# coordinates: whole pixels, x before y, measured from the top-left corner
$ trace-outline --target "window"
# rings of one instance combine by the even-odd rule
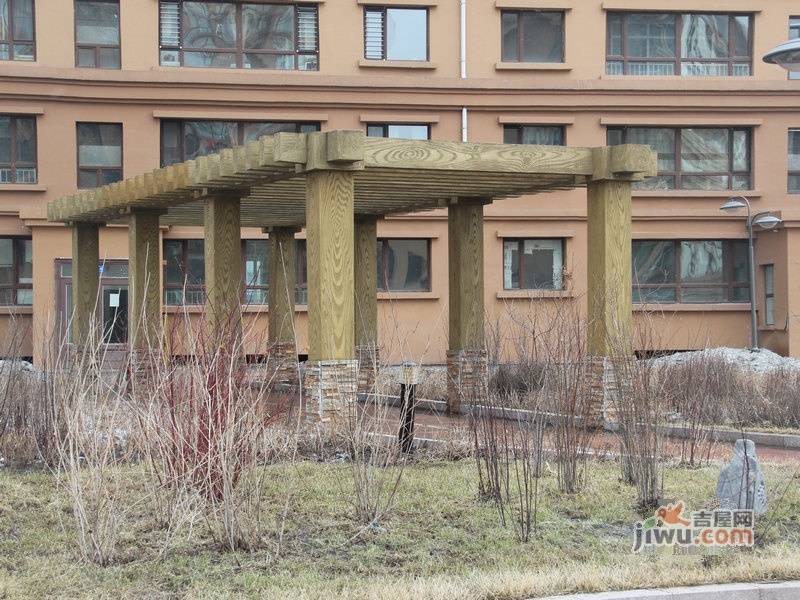
[[[75,11],[76,66],[90,68],[119,69],[121,65],[120,58],[120,8],[118,0],[76,0]]]
[[[317,7],[313,5],[273,4],[225,1],[217,2],[178,0],[160,0],[160,65],[169,66],[292,70],[313,71],[319,70],[318,35],[318,18]]]
[[[28,183],[33,184],[37,182],[36,122],[34,117],[23,117],[4,115],[0,115],[0,183]]]
[[[161,167],[217,152],[223,149],[255,141],[261,136],[274,134],[280,132],[296,132],[305,133],[319,131],[320,127],[319,123],[212,121],[190,121],[162,120],[161,125]]]
[[[764,324],[767,326],[775,326],[775,313],[774,274],[774,265],[769,264],[763,266],[765,302],[764,303]]]
[[[247,305],[268,305],[268,285],[269,281],[268,270],[269,240],[257,240],[243,240],[242,245],[244,283],[245,287],[243,303]]]
[[[367,135],[371,137],[379,137],[405,139],[426,140],[430,139],[430,126],[426,124],[367,124]]]
[[[0,305],[6,306],[12,305],[31,306],[33,298],[33,278],[32,239],[25,238],[1,237],[0,242]]]
[[[199,305],[204,303],[205,299],[204,285],[205,281],[204,240],[164,240],[163,252],[164,256],[164,300],[166,305]]]
[[[122,180],[122,125],[111,123],[77,123],[78,158],[78,188],[83,189],[96,187]]]
[[[373,60],[427,61],[429,57],[428,48],[428,11],[424,8],[402,8],[366,7],[364,27],[365,35],[365,59]]]
[[[564,13],[556,11],[503,11],[501,15],[502,29],[502,62],[532,62],[555,63],[564,62]]]
[[[35,37],[34,0],[0,0],[0,60],[35,61]]]
[[[800,193],[800,129],[789,129],[788,150],[788,191],[791,193]]]
[[[633,302],[638,303],[710,303],[749,302],[749,275],[747,242],[743,240],[638,240],[633,242]]]
[[[608,74],[658,76],[673,75],[696,76],[751,76],[752,56],[752,16],[747,14],[609,12],[607,18],[607,57],[606,70]]]
[[[625,143],[650,145],[658,154],[658,175],[634,185],[637,189],[658,190],[743,190],[752,189],[751,164],[751,130],[747,128],[718,128],[700,127],[696,128],[612,127],[608,130],[608,145],[616,145]]]
[[[377,286],[380,291],[415,292],[424,291],[430,291],[430,245],[428,239],[379,239],[377,249]]]
[[[789,27],[789,39],[792,40],[800,38],[800,17],[795,16],[790,18]],[[788,78],[791,80],[795,80],[800,79],[800,72],[789,71]]]
[[[504,125],[503,131],[505,144],[523,144],[565,146],[565,128],[561,126],[519,125]]]
[[[503,259],[504,289],[510,290],[527,289],[552,290],[559,290],[563,289],[564,249],[565,244],[563,239],[505,239],[503,245],[504,250]]]

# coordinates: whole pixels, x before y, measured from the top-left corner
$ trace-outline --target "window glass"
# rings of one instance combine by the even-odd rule
[[[119,6],[118,2],[82,0],[76,0],[76,40],[78,44],[119,45]]]
[[[675,283],[675,244],[670,241],[636,241],[633,246],[633,279],[635,285]]]
[[[185,48],[233,49],[237,47],[236,22],[236,12],[234,3],[200,2],[183,2],[183,44]]]
[[[727,15],[711,14],[684,14],[682,17],[681,38],[682,57],[687,58],[701,58],[712,59],[728,57],[730,53],[729,38],[729,19]]]
[[[386,8],[386,60],[411,60],[422,61],[427,60],[428,56],[427,48],[428,40],[427,9],[414,9]]]
[[[503,61],[519,61],[519,18],[518,13],[507,12],[503,11],[501,18],[502,52],[501,56]]]
[[[564,239],[524,239],[522,240],[504,240],[504,289],[531,289],[560,290],[563,286],[564,252]]]
[[[425,140],[429,139],[429,127],[426,125],[388,125],[388,138],[408,139]]]
[[[428,240],[414,239],[387,239],[378,241],[378,257],[377,272],[379,289],[391,291],[426,291],[430,290],[429,273],[429,245]]]
[[[164,256],[164,284],[165,304],[170,305],[195,305],[202,304],[205,299],[203,286],[205,282],[204,247],[204,240],[164,240],[163,252]]]
[[[14,262],[13,239],[9,238],[0,238],[0,285],[13,285],[14,281]]]
[[[552,145],[559,146],[564,145],[565,141],[564,127],[560,126],[514,125],[504,125],[504,143],[515,144]]]
[[[725,129],[683,129],[681,140],[681,168],[687,172],[728,171],[729,131]]]
[[[765,325],[770,326],[775,324],[774,305],[775,300],[774,293],[774,265],[764,265],[763,269],[764,277],[765,303],[764,304],[765,308],[764,317]]]
[[[242,29],[245,49],[261,49],[279,51],[294,51],[294,7],[290,5],[271,5],[245,4],[242,10]]]
[[[36,158],[36,134],[35,119],[31,117],[14,117],[0,115],[0,183],[36,183],[37,179]]]
[[[504,11],[502,15],[502,61],[523,62],[564,62],[564,34],[563,27],[564,13],[559,11]]]
[[[663,14],[645,13],[643,14],[630,14],[627,19],[628,33],[627,41],[628,45],[628,55],[632,57],[653,58],[675,57],[675,17],[671,14]]]
[[[800,193],[800,130],[789,130],[788,137],[788,162],[789,178],[788,191],[794,193]]]
[[[201,156],[218,152],[223,149],[230,148],[237,145],[238,135],[238,126],[236,122],[214,121],[184,121],[184,143],[185,160],[190,160]]]
[[[267,288],[269,279],[268,273],[269,240],[245,240],[243,244],[244,248],[244,278],[246,287],[244,300],[245,304],[268,304],[268,292]]]
[[[110,166],[115,167],[121,165],[122,139],[122,128],[117,124],[79,123],[78,128],[78,154],[80,166]]]

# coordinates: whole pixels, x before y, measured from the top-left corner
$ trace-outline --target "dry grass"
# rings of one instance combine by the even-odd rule
[[[298,598],[476,599],[503,598],[510,600],[556,593],[674,584],[800,578],[800,532],[795,524],[800,502],[797,480],[780,502],[772,502],[768,545],[753,552],[730,552],[708,567],[698,557],[659,557],[658,562],[631,554],[631,524],[641,516],[635,511],[635,491],[619,481],[617,464],[590,462],[591,475],[583,492],[566,496],[558,493],[553,465],[545,465],[541,494],[539,531],[528,544],[517,543],[513,528],[499,526],[495,507],[478,499],[476,475],[470,461],[420,462],[407,466],[402,491],[391,514],[354,539],[361,527],[344,498],[335,492],[339,481],[348,476],[349,465],[335,462],[282,463],[262,467],[265,548],[252,552],[220,552],[208,525],[200,521],[162,555],[164,532],[148,507],[143,466],[120,467],[114,474],[122,482],[120,499],[128,516],[120,533],[116,561],[108,567],[76,561],[70,499],[54,485],[52,477],[43,471],[0,471],[0,596],[19,598],[66,597],[114,597],[217,598],[221,597]],[[667,468],[664,476],[667,497],[685,499],[691,509],[712,503],[718,467],[690,469]],[[783,490],[791,474],[784,468],[766,466],[766,476],[771,490]],[[282,520],[288,484],[293,487],[290,505]],[[280,557],[275,554],[279,526],[283,528]]]

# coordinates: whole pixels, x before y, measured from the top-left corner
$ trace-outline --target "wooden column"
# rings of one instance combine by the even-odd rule
[[[485,400],[488,380],[486,359],[484,318],[483,207],[485,200],[460,200],[450,206],[448,212],[449,312],[449,347],[447,356],[448,378],[448,412],[459,413],[463,401],[473,403]]]
[[[306,212],[309,307],[309,359],[313,361],[338,360],[351,360],[354,355],[354,173],[347,171],[315,171],[307,174],[306,187],[307,199]]]
[[[129,338],[131,348],[144,349],[158,345],[161,320],[161,271],[160,248],[159,219],[160,211],[143,210],[133,212],[129,219]]]
[[[240,317],[241,306],[242,266],[240,219],[240,200],[238,196],[226,195],[219,195],[206,198],[204,210],[204,241],[206,297],[206,309],[209,327],[209,333],[217,337],[227,335],[239,335],[241,328]]]
[[[355,308],[355,343],[357,347],[370,347],[375,348],[377,344],[377,219],[373,216],[360,216],[355,219],[354,246],[354,286]]]
[[[608,356],[616,352],[632,352],[632,286],[631,181],[596,181],[588,185],[588,262],[588,352],[595,356]]]
[[[72,327],[72,341],[77,347],[82,348],[94,342],[92,335],[96,322],[98,302],[99,280],[99,223],[73,223],[72,228],[72,296],[73,304]]]
[[[274,227],[269,230],[270,239],[269,246],[269,329],[268,336],[271,361],[275,367],[274,380],[278,384],[295,386],[298,382],[298,360],[295,342],[294,315],[295,311],[296,251],[295,235],[299,228],[289,227]]]

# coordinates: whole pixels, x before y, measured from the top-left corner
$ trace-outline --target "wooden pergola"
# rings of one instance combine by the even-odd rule
[[[66,223],[73,230],[73,340],[78,344],[87,337],[98,288],[99,229],[104,223],[125,222],[129,225],[130,333],[132,346],[141,345],[161,324],[161,276],[159,224],[203,225],[205,233],[205,260],[208,315],[212,322],[239,310],[242,274],[240,227],[261,227],[270,233],[269,342],[293,354],[293,299],[284,291],[294,289],[294,234],[304,226],[307,232],[309,339],[309,361],[306,368],[308,396],[320,399],[315,409],[321,417],[353,389],[361,353],[377,347],[376,219],[383,215],[447,208],[449,225],[449,333],[450,409],[474,397],[486,372],[484,332],[483,247],[483,205],[496,200],[583,186],[588,188],[589,351],[598,356],[608,355],[610,339],[631,339],[631,183],[656,174],[656,155],[649,147],[631,145],[591,148],[467,143],[368,138],[362,132],[346,130],[303,134],[283,133],[57,200],[48,205],[48,220]]]

